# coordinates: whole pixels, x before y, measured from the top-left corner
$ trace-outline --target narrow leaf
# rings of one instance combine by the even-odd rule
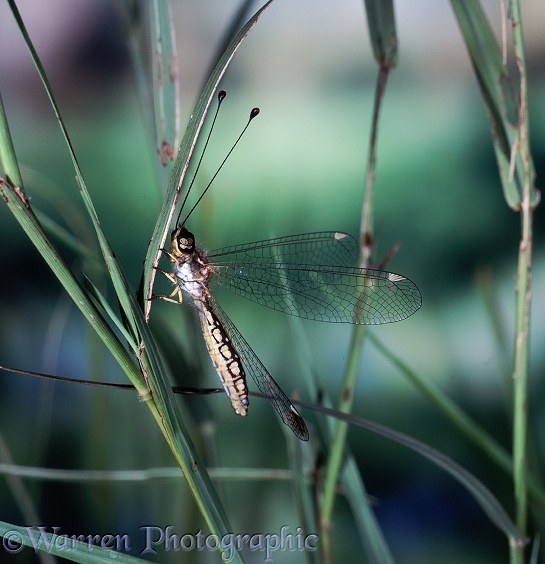
[[[519,101],[514,91],[514,85],[507,68],[503,61],[500,49],[492,30],[479,2],[467,2],[463,0],[450,0],[463,35],[487,110],[490,121],[494,147],[505,199],[510,207],[517,210],[521,203],[525,179],[524,164],[518,146],[520,139],[518,116]],[[539,202],[539,194],[533,185],[535,174],[533,164],[530,160],[532,186],[530,198],[533,207]]]
[[[365,6],[369,31],[374,55],[380,67],[390,69],[397,65],[398,42],[393,2],[392,0],[365,0]]]
[[[153,281],[155,277],[155,268],[158,264],[163,246],[169,229],[180,194],[185,175],[207,113],[219,83],[234,55],[247,35],[254,26],[264,10],[268,8],[273,0],[269,0],[266,4],[253,15],[234,38],[229,45],[211,74],[192,113],[183,138],[176,160],[168,189],[146,255],[143,283],[145,301],[144,308],[147,319],[150,311]]]
[[[167,164],[168,160],[173,160],[179,141],[179,131],[180,109],[178,63],[175,35],[170,0],[152,0],[149,6],[151,34],[151,46],[155,49],[151,54],[153,81],[153,94],[157,152],[163,165]]]

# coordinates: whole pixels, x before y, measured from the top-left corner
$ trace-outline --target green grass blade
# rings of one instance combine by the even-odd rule
[[[100,312],[89,298],[84,290],[64,261],[53,244],[48,238],[31,209],[30,205],[20,189],[11,185],[4,179],[0,178],[0,194],[10,210],[29,238],[80,310],[103,341],[126,374],[133,380],[139,372],[133,359],[106,322]]]
[[[14,3],[10,0],[10,5],[53,107],[70,153],[76,173],[76,178],[83,200],[93,224],[109,274],[134,342],[139,343],[138,354],[139,369],[131,362],[132,370],[128,373],[131,380],[153,414],[181,468],[205,520],[211,531],[221,537],[229,533],[231,529],[218,497],[202,463],[184,426],[170,387],[169,380],[152,337],[139,307],[126,279],[104,234],[89,194],[68,134],[46,75],[21,18]],[[14,208],[17,213],[31,212],[26,198],[16,196],[16,191],[4,190],[10,186],[6,183],[2,183],[2,193],[7,192],[14,201],[19,202],[19,206]],[[84,300],[78,300],[94,308],[94,318],[103,318],[86,295]],[[108,326],[106,335],[113,334]],[[240,557],[236,553],[233,558],[238,561]],[[77,289],[81,292],[81,288],[78,284]]]
[[[36,216],[40,223],[48,234],[55,237],[55,239],[63,243],[66,247],[71,249],[93,269],[104,271],[104,265],[99,259],[95,249],[93,249],[84,242],[76,237],[70,232],[48,216],[38,210],[34,210]]]
[[[397,62],[398,42],[393,2],[392,0],[365,0],[364,4],[366,11],[369,32],[372,46],[375,58],[381,68],[392,68],[396,66]]]
[[[202,515],[213,533],[223,537],[228,534],[231,528],[218,496],[185,426],[170,386],[170,382],[157,347],[135,297],[101,229],[89,195],[82,186],[82,195],[94,224],[109,272],[121,306],[135,339],[139,346],[137,353],[141,369],[151,393],[144,396],[148,405],[180,466]]]
[[[448,473],[455,479],[469,492],[492,522],[505,534],[514,545],[522,546],[526,541],[501,505],[489,490],[474,476],[449,457],[426,444],[405,434],[375,422],[359,417],[323,407],[318,408],[305,402],[296,402],[301,406],[311,409],[315,409],[355,426],[365,429],[402,445],[423,456]]]
[[[528,428],[530,337],[530,315],[532,288],[533,210],[536,204],[534,200],[535,190],[534,184],[535,176],[530,146],[527,69],[522,20],[519,0],[511,0],[509,5],[515,55],[520,76],[520,103],[518,107],[518,131],[519,149],[517,153],[521,158],[523,165],[523,176],[524,180],[521,207],[521,228],[517,272],[514,367],[513,374],[513,446],[514,486],[517,526],[526,534],[528,517],[528,477],[529,451]],[[511,547],[511,558],[513,562],[522,562],[524,558],[523,548]]]
[[[513,33],[513,42],[518,73],[518,92],[510,77],[496,41],[479,3],[451,0],[470,55],[492,124],[492,135],[505,197],[510,206],[521,213],[521,232],[517,273],[514,368],[513,373],[513,473],[517,524],[522,533],[526,533],[528,506],[528,404],[529,350],[533,224],[533,210],[539,202],[539,193],[535,188],[535,170],[530,150],[527,70],[522,21],[519,0],[512,0],[509,4],[509,15],[506,21]],[[518,545],[511,545],[511,562],[522,562],[524,557],[522,548]]]
[[[528,427],[530,335],[531,276],[532,254],[532,213],[528,190],[528,183],[525,187],[522,205],[522,230],[518,256],[515,324],[515,349],[513,379],[514,383],[513,394],[513,471],[517,524],[522,531],[526,533],[528,514],[528,464],[529,460],[528,445]],[[519,551],[513,561],[523,562],[523,553]]]
[[[518,110],[519,104],[513,91],[513,84],[496,39],[479,2],[469,2],[462,0],[451,0],[452,6],[466,44],[467,49],[472,62],[491,123],[493,142],[505,199],[510,207],[517,210],[521,204],[525,180],[525,168],[519,147],[521,136],[519,128],[525,126],[519,122]],[[530,197],[533,207],[539,202],[539,194],[532,185]],[[531,169],[532,184],[535,176],[532,160],[527,163]]]
[[[343,465],[339,477],[344,489],[358,528],[362,544],[371,562],[391,562],[392,558],[388,546],[373,512],[361,477],[358,473],[357,465],[349,446],[346,446],[343,455]],[[318,379],[319,371],[311,366],[313,355],[299,317],[289,316],[290,325],[292,329],[291,333],[296,341],[296,348],[301,359],[299,372],[303,378],[308,395],[316,402],[319,397],[322,404],[329,407],[333,405],[325,390],[323,390]],[[305,517],[308,513],[308,502],[305,506],[307,484],[301,481],[295,484],[297,497],[303,501],[301,515],[314,525],[304,530],[315,530],[315,518],[311,519]],[[327,449],[330,449],[331,437],[335,429],[334,422],[328,417],[320,416],[320,425]],[[322,538],[320,543],[329,543],[329,538]],[[328,550],[328,544],[323,549]]]
[[[134,320],[141,338],[143,348],[140,360],[143,371],[147,378],[152,393],[151,401],[147,402],[162,430],[182,470],[201,512],[212,532],[222,537],[230,533],[231,528],[216,491],[184,425],[167,375],[152,335],[134,296],[130,292],[128,296],[135,314]],[[236,553],[234,558],[237,562],[240,557]]]
[[[137,89],[150,134],[155,138],[156,152],[163,166],[174,159],[179,142],[180,106],[180,90],[176,41],[170,0],[152,0],[146,3],[130,2],[116,3],[126,40],[137,84]]]
[[[393,6],[387,2],[381,4],[369,0],[366,4],[370,32],[374,50],[379,66],[376,84],[372,126],[371,130],[360,226],[360,242],[359,267],[370,268],[373,263],[374,219],[374,196],[378,127],[388,76],[394,65],[397,52],[397,41]],[[329,546],[330,522],[334,504],[337,483],[342,470],[348,427],[341,421],[337,421],[334,428],[327,465],[323,494],[320,505],[320,521],[325,544]],[[339,410],[345,413],[351,412],[365,340],[369,330],[364,326],[355,326],[352,330],[352,334],[339,402]],[[370,537],[379,543],[383,536],[378,531],[378,525],[370,520],[365,520],[376,529],[368,531]],[[389,553],[385,545],[383,549],[384,554]]]
[[[488,456],[501,468],[509,474],[512,470],[512,465],[509,454],[502,448],[446,395],[430,382],[422,378],[391,350],[387,349],[377,337],[373,335],[369,337],[375,348],[389,360],[419,392],[438,408],[441,413],[472,442]]]
[[[18,26],[26,46],[28,50],[48,96],[52,107],[68,146],[70,155],[76,172],[77,178],[80,184],[84,184],[84,182],[77,158],[68,135],[64,122],[57,105],[47,76],[25,26],[14,0],[8,0],[8,3]]]
[[[395,365],[413,386],[417,389],[458,429],[500,468],[510,476],[513,471],[513,462],[508,452],[504,449],[483,429],[463,411],[447,396],[432,384],[421,377],[396,355],[390,350],[386,348],[376,336],[370,335],[370,340],[378,351],[382,353],[391,363]],[[529,487],[535,501],[545,508],[545,492],[536,479],[529,475]]]
[[[265,9],[269,7],[273,0],[270,0],[252,16],[230,43],[211,74],[193,110],[178,152],[168,189],[146,254],[143,282],[144,296],[146,300],[143,305],[148,319],[151,306],[152,287],[155,276],[155,268],[159,261],[161,254],[160,250],[164,245],[169,228],[171,224],[186,172],[205,118],[219,83],[234,55]]]
[[[17,476],[27,479],[43,481],[76,482],[74,483],[95,482],[141,482],[157,480],[179,480],[180,471],[178,466],[148,468],[144,470],[78,470],[56,469],[26,466],[4,463],[0,463],[0,475],[7,476]],[[208,467],[209,475],[216,480],[233,481],[290,481],[300,478],[293,475],[293,471],[276,468],[260,468],[222,467],[214,468]],[[302,527],[306,530],[314,530],[314,528]],[[0,369],[11,370],[1,367]]]
[[[152,0],[149,4],[152,52],[151,54],[153,81],[153,94],[157,151],[163,165],[174,158],[179,141],[180,101],[179,90],[178,58],[176,48],[176,40],[171,9],[170,0]]]
[[[473,497],[490,520],[515,544],[520,545],[526,542],[502,506],[484,484],[457,463],[439,451],[411,437],[380,425],[372,423],[375,432],[396,442],[403,445],[420,454],[448,473],[460,483]]]
[[[240,0],[237,4],[232,15],[229,20],[224,22],[225,26],[221,36],[217,42],[217,46],[215,52],[205,76],[209,75],[218,62],[221,56],[226,50],[232,39],[244,24],[254,4],[254,0]]]
[[[15,186],[22,187],[22,179],[11,136],[3,102],[0,92],[0,163],[2,166],[8,182]]]
[[[342,420],[335,422],[331,437],[331,448],[328,458],[327,469],[324,484],[323,496],[321,502],[321,520],[330,521],[337,491],[337,483],[342,467],[346,445],[346,439],[349,428]],[[344,413],[351,413],[354,397],[365,340],[368,329],[364,326],[358,326],[353,329],[348,355],[348,360],[343,379],[341,396],[339,401],[338,410]]]
[[[346,460],[341,473],[341,478],[345,491],[346,499],[350,506],[356,522],[368,561],[372,563],[383,564],[393,564],[394,560],[371,507],[358,467],[352,455]]]
[[[138,343],[135,342],[133,338],[133,334],[129,333],[124,325],[119,318],[113,311],[110,305],[106,299],[98,289],[84,273],[84,284],[91,297],[94,299],[95,303],[99,305],[106,313],[111,321],[113,321],[117,328],[130,345],[131,348],[135,353],[138,349]]]
[[[132,65],[138,97],[142,108],[147,110],[142,112],[142,116],[146,123],[146,128],[151,136],[155,129],[154,115],[149,110],[152,105],[152,96],[150,84],[148,63],[150,55],[148,48],[145,10],[144,4],[135,0],[128,0],[114,3],[118,13]]]
[[[124,277],[106,238],[101,228],[100,223],[89,194],[75,153],[46,74],[14,2],[9,0],[10,6],[45,89],[57,118],[71,156],[76,174],[76,178],[83,200],[94,226],[108,271],[122,307],[129,320],[132,321],[132,317],[127,293],[129,293]],[[17,218],[29,219],[35,230],[32,235],[26,232],[36,245],[50,266],[57,261],[63,262],[57,251],[47,239],[30,208],[28,200],[24,199],[25,206],[18,206],[12,209],[13,213],[18,212]],[[130,378],[141,393],[147,396],[147,388],[139,370],[136,374],[131,370]],[[77,288],[81,291],[81,287],[65,265],[65,269],[69,274],[63,284],[73,299],[78,304],[73,295],[74,289],[71,284],[72,279],[76,282]],[[93,303],[87,299],[85,301],[94,307],[94,312],[102,319]],[[132,323],[133,336],[135,336],[136,324]],[[47,258],[42,253],[48,252]],[[20,214],[26,210],[27,214]]]

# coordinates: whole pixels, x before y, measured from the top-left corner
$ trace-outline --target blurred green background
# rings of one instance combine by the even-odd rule
[[[508,449],[511,441],[508,381],[512,362],[515,276],[520,218],[506,206],[498,177],[485,109],[448,2],[396,3],[399,41],[399,66],[390,77],[380,123],[375,208],[378,263],[398,241],[402,247],[387,268],[412,278],[423,294],[423,309],[403,322],[371,330],[417,372],[443,389]],[[301,1],[294,3],[279,0],[265,13],[236,56],[221,85],[228,93],[197,182],[203,188],[245,123],[251,107],[260,106],[261,112],[188,224],[207,249],[287,234],[336,229],[358,235],[376,73],[361,2]],[[146,121],[153,108],[141,105],[116,10],[108,1],[57,1],[38,6],[26,0],[18,5],[51,81],[103,227],[135,290],[166,183]],[[0,382],[0,430],[15,463],[49,468],[130,470],[174,465],[171,454],[146,409],[133,393],[46,382],[2,372]],[[387,540],[397,562],[506,562],[507,543],[459,484],[410,451],[355,428],[348,437]],[[0,209],[1,265],[0,364],[87,379],[124,382],[124,376],[93,338],[84,321],[5,208]],[[0,6],[0,87],[31,203],[92,245],[92,238],[58,126],[5,3]],[[60,525],[66,533],[130,533],[138,550],[142,525],[173,525],[184,534],[203,527],[191,497],[179,479],[138,483],[71,484],[25,481],[45,525]],[[437,413],[370,344],[365,347],[355,412],[415,436],[455,459],[482,480],[511,511],[511,483]],[[223,307],[288,395],[298,390],[305,397],[298,375],[303,365],[318,370],[326,390],[337,399],[352,328],[303,322],[313,353],[310,359],[297,350],[285,316],[219,291]],[[248,419],[235,418],[224,395],[180,400],[190,419],[212,421],[216,440],[203,443],[204,456],[211,467],[285,468],[284,438],[268,403],[254,398]],[[181,128],[185,124],[235,6],[219,1],[174,4],[182,97]],[[233,480],[218,484],[232,526],[240,532],[278,532],[282,526],[299,527],[289,482]],[[190,309],[157,302],[152,313],[154,326],[180,350],[175,383],[202,387],[218,385]],[[543,209],[536,209],[533,295],[530,422],[537,460],[543,459],[544,284],[545,280]],[[545,152],[545,69],[542,2],[524,2],[532,143],[539,188]],[[362,553],[347,505],[340,495],[336,508],[334,540],[339,563]],[[0,484],[2,520],[21,524],[21,516],[5,481]],[[83,269],[100,285],[101,272],[58,243],[78,274]],[[498,34],[501,18],[495,1],[483,3]],[[491,299],[500,324],[499,341],[484,298]],[[164,552],[155,561],[179,561],[180,554]],[[183,554],[198,561],[215,561],[215,555]],[[247,553],[248,562],[264,561],[261,553]],[[305,556],[296,552],[289,561],[302,562]],[[25,552],[9,561],[35,558]],[[198,427],[189,425],[199,443]]]

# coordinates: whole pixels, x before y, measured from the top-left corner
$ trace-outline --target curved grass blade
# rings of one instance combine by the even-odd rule
[[[516,210],[520,208],[525,182],[526,172],[519,144],[522,138],[520,128],[526,126],[519,122],[518,110],[520,102],[513,90],[513,84],[496,39],[484,12],[479,2],[466,2],[462,0],[450,0],[463,35],[486,107],[490,121],[494,147],[505,199],[510,207]],[[530,200],[533,207],[539,203],[540,197],[533,183],[535,176],[533,161],[530,156],[527,163],[530,168],[531,187]]]
[[[274,0],[270,0],[253,15],[234,38],[229,45],[211,74],[198,100],[192,113],[180,146],[169,185],[146,255],[143,279],[144,308],[146,320],[148,318],[151,306],[152,288],[155,276],[155,268],[158,264],[161,254],[161,249],[164,245],[180,194],[185,175],[207,113],[219,83],[234,55],[247,35],[254,26],[264,10],[268,8]]]
[[[255,0],[242,0],[234,9],[233,15],[227,23],[222,35],[217,42],[217,46],[214,57],[208,69],[207,75],[211,72],[218,62],[219,58],[226,50],[230,42],[245,21]]]
[[[428,400],[436,406],[441,413],[502,470],[508,475],[513,475],[513,462],[508,452],[491,436],[474,421],[446,395],[411,369],[404,361],[384,346],[380,340],[374,335],[369,335],[370,340],[377,350],[395,366]],[[545,508],[545,491],[536,478],[529,472],[528,477],[529,489],[535,501]]]
[[[425,457],[433,463],[444,470],[460,483],[473,497],[487,516],[509,539],[514,545],[522,546],[527,542],[499,502],[486,486],[464,468],[446,455],[424,443],[405,434],[375,422],[351,414],[347,414],[339,411],[297,400],[297,405],[318,411],[334,417],[352,425],[365,429],[402,445]]]
[[[109,245],[102,232],[89,198],[87,205],[96,229],[120,304],[127,318],[136,340],[140,344],[138,355],[141,369],[151,392],[146,403],[152,412],[174,455],[194,496],[196,502],[207,524],[212,531],[222,537],[228,534],[231,528],[216,491],[196,450],[182,419],[178,406],[175,401],[168,377],[155,342],[131,289],[113,254],[108,253]],[[83,190],[84,201],[88,199],[88,194]],[[235,554],[235,560],[240,557]]]
[[[76,179],[84,202],[95,229],[108,270],[120,304],[135,342],[139,343],[138,358],[140,366],[139,371],[131,358],[130,364],[131,370],[125,370],[157,421],[174,455],[180,466],[202,514],[212,532],[221,536],[228,534],[231,529],[220,501],[183,423],[165,372],[152,337],[127,281],[102,230],[80,169],[79,164],[45,72],[13,0],[9,0],[10,6],[45,88],[67,144],[76,172]],[[49,243],[31,211],[27,199],[7,183],[2,182],[2,191],[17,205],[13,208],[25,219],[31,218],[33,227],[38,227],[39,241],[45,240],[48,262],[52,268],[62,261],[53,246]],[[87,318],[102,320],[102,326],[98,328],[93,324],[102,339],[108,344],[107,336],[114,335],[114,344],[128,355],[93,303],[85,294],[70,271],[66,268],[68,280],[80,291],[77,297],[69,292],[81,310],[92,308],[93,314]],[[240,562],[238,553],[233,557]]]
[[[120,366],[129,377],[140,393],[145,394],[147,390],[143,379],[133,359],[117,337],[66,264],[53,244],[48,238],[31,209],[28,201],[18,188],[14,187],[5,180],[0,177],[0,193],[16,219],[72,299],[108,348]]]

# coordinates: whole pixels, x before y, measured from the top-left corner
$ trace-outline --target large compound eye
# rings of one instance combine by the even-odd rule
[[[178,248],[180,252],[189,253],[193,252],[194,246],[194,238],[192,234],[185,229],[181,230],[176,239],[176,243]]]
[[[179,235],[178,239],[178,243],[179,247],[185,249],[189,249],[193,246],[194,242],[192,238]]]

